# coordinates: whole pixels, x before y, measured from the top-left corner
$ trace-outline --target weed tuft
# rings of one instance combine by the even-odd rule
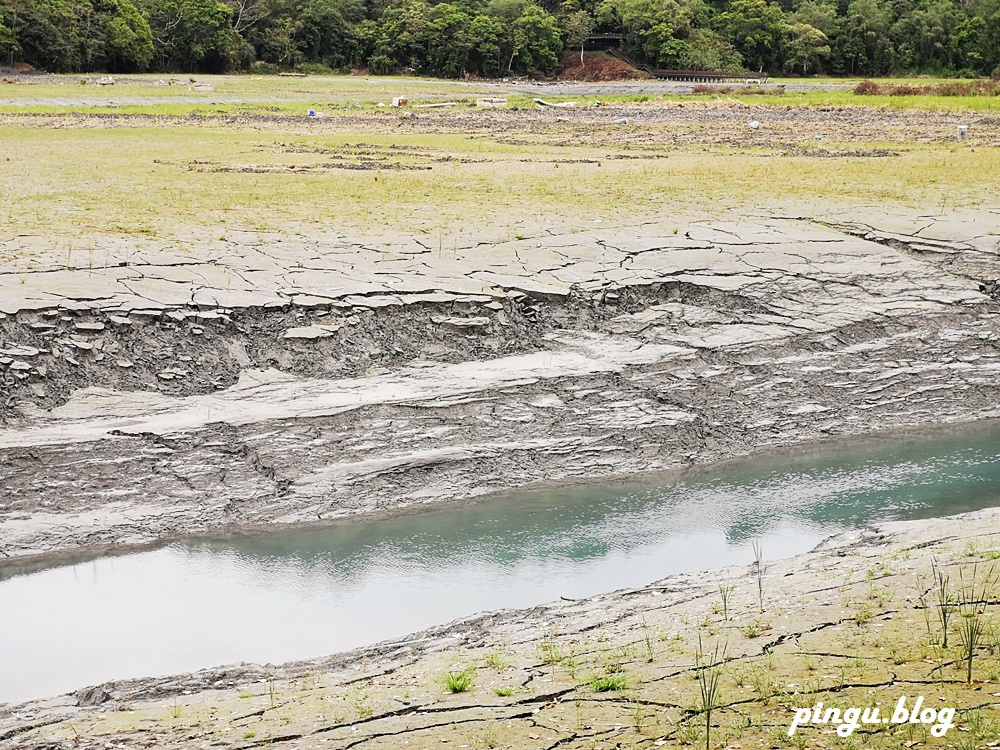
[[[451,693],[460,693],[468,691],[475,679],[476,673],[475,669],[470,666],[460,671],[451,671],[445,674],[442,680],[445,688]]]

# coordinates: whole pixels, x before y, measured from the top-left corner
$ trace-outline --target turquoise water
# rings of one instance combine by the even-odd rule
[[[39,570],[8,565],[0,568],[0,702],[38,698],[117,678],[168,674],[239,661],[273,663],[328,654],[399,636],[485,610],[531,606],[562,597],[579,597],[620,588],[643,585],[673,573],[750,564],[752,540],[759,540],[768,559],[802,553],[833,533],[875,521],[928,518],[1000,505],[1000,426],[980,425],[915,437],[889,437],[834,443],[662,477],[512,495],[373,522],[174,543],[162,548]]]

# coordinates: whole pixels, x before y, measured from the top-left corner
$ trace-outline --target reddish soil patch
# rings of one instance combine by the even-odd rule
[[[555,77],[560,80],[593,81],[605,81],[630,80],[649,77],[644,73],[637,70],[628,64],[604,52],[594,52],[584,53],[584,62],[582,66],[578,50],[576,53],[566,52],[563,56],[560,67]]]

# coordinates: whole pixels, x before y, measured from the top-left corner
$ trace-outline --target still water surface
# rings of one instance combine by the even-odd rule
[[[795,451],[657,479],[515,494],[485,502],[385,520],[208,541],[179,542],[159,549],[29,572],[10,566],[0,569],[0,703],[46,696],[117,678],[166,674],[239,661],[272,663],[327,654],[395,637],[484,610],[530,606],[563,596],[576,597],[645,584],[669,574],[751,562],[751,540],[760,539],[768,560],[808,551],[825,536],[874,521],[927,518],[1000,505],[1000,425],[981,425],[916,437],[892,436]]]

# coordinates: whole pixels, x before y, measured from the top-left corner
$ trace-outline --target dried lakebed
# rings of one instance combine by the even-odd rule
[[[199,259],[167,249],[89,269],[61,268],[57,259],[36,258],[35,269],[0,273],[2,390],[0,405],[0,556],[23,559],[237,528],[321,522],[387,513],[544,483],[590,480],[686,466],[822,437],[865,434],[877,429],[978,420],[1000,412],[998,302],[988,292],[997,276],[1000,212],[982,209],[929,217],[889,215],[870,209],[861,225],[856,214],[654,225],[531,238],[440,253],[413,240],[389,254],[348,238],[247,244]]]
[[[547,482],[577,482],[693,465],[830,436],[855,436],[886,428],[965,422],[998,416],[998,304],[991,284],[998,276],[999,211],[982,208],[932,216],[892,214],[873,208],[808,216],[762,212],[754,218],[615,227],[570,235],[552,234],[442,253],[412,239],[388,254],[356,238],[314,236],[266,246],[251,240],[197,257],[162,248],[73,269],[46,255],[0,273],[2,399],[0,403],[0,550],[11,569],[191,535],[368,517]],[[151,680],[6,712],[0,738],[29,746],[50,741],[30,726],[73,716],[71,726],[53,724],[54,742],[87,743],[78,734],[108,730],[104,717],[72,704],[100,702],[132,744],[197,746],[220,742],[209,715],[231,728],[247,721],[236,696],[202,695],[203,687],[244,685],[267,672],[245,667],[170,680]],[[364,742],[393,748],[412,711],[390,707],[394,694],[426,707],[398,681],[422,680],[461,658],[443,645],[463,642],[444,627],[418,639],[421,645],[388,646],[337,661],[362,673],[318,675],[319,682],[361,679],[378,701],[344,696],[351,710],[328,718],[330,738],[371,729]],[[557,615],[574,634],[607,626],[610,641],[626,643],[634,627],[625,595],[586,602],[485,618],[464,639],[486,646],[504,633],[520,644],[517,683],[537,681],[532,654]],[[469,703],[469,725],[505,718],[526,730],[509,742],[519,747],[584,746],[582,729],[539,729],[528,716],[577,688],[560,688],[488,707]],[[255,746],[261,737],[313,736],[280,700],[247,709],[267,724],[225,744]],[[139,728],[128,718],[129,700],[154,713],[185,689],[210,702],[190,716]],[[279,690],[308,689],[298,682],[324,665],[282,670]],[[824,553],[815,587],[850,563]],[[392,677],[386,696],[371,682],[405,664],[421,674]],[[824,613],[801,607],[791,628],[809,630]],[[667,605],[657,626],[669,629],[681,612]],[[693,579],[677,584],[679,606],[691,600]],[[838,612],[857,610],[857,601],[837,600]],[[459,710],[441,726],[465,723]],[[741,594],[749,618],[750,584]],[[236,701],[222,712],[214,699]]]
[[[163,549],[38,570],[34,565],[0,567],[0,603],[19,616],[0,621],[0,702],[34,699],[110,680],[177,673],[226,662],[278,663],[362,647],[483,611],[536,606],[561,597],[577,598],[648,583],[651,577],[751,563],[755,541],[771,560],[805,552],[832,534],[874,522],[951,515],[1000,505],[1000,425],[990,424],[913,436],[891,435],[759,458],[648,481],[585,486],[509,497],[376,522],[206,541],[181,541]]]

